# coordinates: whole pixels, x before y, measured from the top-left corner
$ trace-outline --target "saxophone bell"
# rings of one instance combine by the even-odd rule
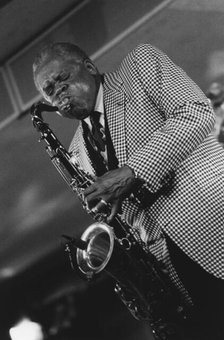
[[[131,267],[133,270],[133,263],[137,268],[139,265],[139,261],[133,260],[133,256],[130,244],[126,238],[118,239],[114,232],[114,228],[104,222],[95,222],[88,227],[81,236],[81,241],[88,246],[84,249],[78,248],[76,252],[76,262],[81,273],[84,274],[84,277],[89,280],[104,271],[106,273],[116,281],[119,282],[124,279]]]
[[[80,270],[87,278],[91,278],[105,269],[112,255],[114,247],[114,236],[113,229],[105,223],[100,222],[96,222],[89,226],[84,232],[81,237],[81,240],[85,242],[87,245],[86,249],[82,249],[78,248],[76,254],[76,258],[78,266]]]

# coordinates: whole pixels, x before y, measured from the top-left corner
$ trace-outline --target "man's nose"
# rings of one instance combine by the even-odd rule
[[[55,94],[57,97],[62,93],[67,90],[68,86],[67,84],[62,84],[58,86],[57,87],[55,93]]]

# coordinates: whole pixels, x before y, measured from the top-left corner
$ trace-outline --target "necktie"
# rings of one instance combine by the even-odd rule
[[[101,152],[105,152],[105,148],[106,140],[104,128],[100,122],[100,113],[96,111],[95,111],[91,114],[90,119],[90,120],[92,127],[92,132],[91,132],[93,147],[97,150]]]
[[[92,164],[96,172],[96,175],[99,176],[103,174],[108,170],[116,169],[118,166],[118,162],[109,132],[106,115],[104,116],[105,120],[105,132],[102,125],[99,121],[100,117],[100,112],[94,112],[91,117],[92,130],[90,130],[86,122],[82,120],[83,134],[84,138],[89,155],[92,161]],[[106,167],[101,151],[106,151],[105,145],[107,145],[107,161],[108,163]]]
[[[97,176],[100,176],[104,174],[107,170],[107,168],[103,157],[101,154],[98,143],[100,143],[100,144],[102,148],[102,141],[98,142],[100,141],[95,140],[96,136],[94,137],[92,131],[90,131],[88,124],[84,121],[82,121],[83,133],[83,135],[88,152],[90,157],[92,161],[93,169],[94,167]],[[97,132],[97,137],[98,139],[99,135]],[[105,149],[105,142],[104,144],[104,151]]]

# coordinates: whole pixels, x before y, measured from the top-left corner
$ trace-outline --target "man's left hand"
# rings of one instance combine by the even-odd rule
[[[105,202],[110,204],[111,209],[110,214],[107,218],[107,223],[111,222],[120,209],[122,201],[125,197],[129,196],[133,189],[136,180],[135,179],[133,171],[126,165],[122,167],[114,170],[109,171],[103,175],[96,178],[95,182],[86,189],[83,194],[85,202],[86,202],[89,209],[95,209],[95,211],[100,212],[103,210],[103,205],[99,203],[102,199],[104,203]]]

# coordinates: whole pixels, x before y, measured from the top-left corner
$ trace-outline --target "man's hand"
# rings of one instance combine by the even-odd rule
[[[84,199],[90,209],[94,208],[99,212],[103,210],[103,205],[105,204],[100,204],[101,199],[102,200],[107,203],[110,203],[111,209],[110,215],[108,216],[107,221],[109,224],[112,220],[119,211],[121,206],[122,201],[125,197],[129,196],[133,189],[136,180],[133,171],[126,165],[122,167],[111,171],[106,173],[100,177],[96,178],[95,182],[86,189],[83,194],[84,195]]]

